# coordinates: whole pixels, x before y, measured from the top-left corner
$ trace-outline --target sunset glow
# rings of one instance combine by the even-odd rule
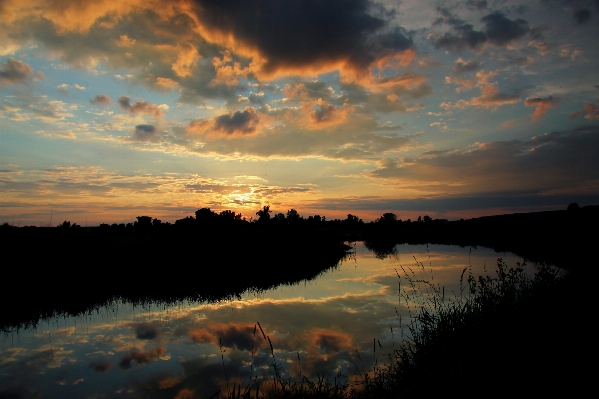
[[[269,205],[274,214],[294,208],[303,216],[318,214],[334,219],[353,213],[368,222],[389,211],[404,219],[425,215],[450,219],[505,213],[563,209],[572,201],[582,205],[599,204],[599,3],[590,0],[490,1],[402,1],[201,0],[85,1],[6,0],[0,6],[0,223],[22,225],[55,225],[67,219],[79,225],[130,222],[141,214],[172,222],[205,207],[218,211],[229,209],[254,219],[261,206]]]

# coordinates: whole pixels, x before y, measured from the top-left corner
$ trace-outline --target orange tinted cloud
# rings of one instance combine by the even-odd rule
[[[445,109],[456,108],[460,108],[462,109],[469,106],[474,106],[488,108],[496,108],[503,105],[516,103],[520,101],[519,95],[510,95],[500,92],[498,88],[494,86],[486,86],[481,89],[482,95],[478,97],[475,97],[470,100],[460,100],[456,103],[444,102],[439,105]]]
[[[180,88],[180,84],[175,81],[169,78],[159,77],[157,77],[155,83],[153,84],[157,87],[165,89],[175,89]]]
[[[142,365],[144,365],[157,360],[165,354],[166,350],[164,347],[160,346],[153,349],[147,350],[134,350],[124,355],[121,359],[119,363],[119,367],[124,370],[128,370],[132,367],[132,363],[136,363]]]
[[[214,57],[212,63],[216,72],[216,77],[210,82],[209,86],[215,86],[221,84],[228,86],[235,86],[239,85],[239,78],[247,77],[248,74],[252,71],[250,67],[241,67],[241,62],[233,62],[231,55],[231,53],[227,50],[222,51],[222,58]]]
[[[335,70],[350,71],[365,71],[374,66],[396,63],[406,65],[415,53],[407,51],[414,48],[411,40],[401,29],[389,30],[385,29],[387,22],[383,17],[373,16],[368,3],[360,0],[307,2],[296,0],[281,2],[273,0],[237,0],[228,3],[201,1],[195,2],[195,16],[198,22],[197,30],[207,41],[219,44],[253,60],[256,74],[260,79],[273,79],[279,76],[297,74],[304,76]]]
[[[133,114],[141,113],[156,117],[163,117],[163,112],[157,105],[148,103],[148,102],[140,100],[132,104],[130,97],[126,96],[121,96],[118,100],[119,105],[123,110]]]
[[[112,101],[110,97],[106,95],[101,94],[97,95],[92,99],[89,102],[95,105],[107,105],[111,103]]]
[[[446,79],[445,77],[446,82],[450,84],[454,84],[461,87],[455,88],[458,93],[464,89],[470,89],[474,87],[475,86],[475,82],[473,80],[460,78],[451,76],[446,76]]]
[[[186,129],[187,134],[203,135],[208,139],[215,139],[223,137],[230,138],[251,136],[258,133],[275,119],[263,113],[258,112],[252,107],[247,106],[244,110],[217,116],[211,119],[197,119],[190,122]]]
[[[525,106],[531,106],[536,107],[535,111],[532,116],[532,119],[535,120],[539,118],[543,115],[550,109],[556,107],[560,100],[559,98],[550,96],[546,98],[541,98],[539,97],[527,99],[525,101]]]
[[[299,123],[311,129],[319,129],[336,125],[343,123],[348,119],[349,115],[355,108],[352,106],[345,104],[341,107],[337,107],[319,98],[318,100],[302,103],[302,113],[304,117],[303,121]]]
[[[192,70],[196,65],[197,61],[200,57],[200,55],[195,47],[189,44],[181,46],[178,53],[178,57],[176,61],[172,64],[172,69],[178,77],[187,77],[192,75]]]
[[[255,338],[260,337],[260,333],[255,334],[255,326],[251,324],[221,323],[215,322],[209,322],[207,327],[190,331],[188,335],[195,343],[211,343],[215,345],[221,344],[226,347],[231,348],[235,347],[240,350],[245,350],[250,351],[254,348],[258,348],[258,343]],[[257,340],[262,343],[261,339]]]
[[[329,356],[336,354],[345,349],[351,349],[353,346],[352,340],[350,335],[338,331],[322,328],[317,328],[310,331],[311,338],[310,343],[315,350],[323,354]]]
[[[583,108],[585,116],[583,117],[586,119],[595,120],[599,120],[599,108],[593,104],[591,103],[586,103]]]

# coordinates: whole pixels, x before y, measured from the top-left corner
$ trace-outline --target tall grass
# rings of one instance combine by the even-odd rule
[[[496,397],[510,395],[542,395],[567,394],[572,392],[572,381],[577,381],[578,365],[566,364],[579,359],[558,344],[562,342],[557,334],[565,330],[557,321],[571,304],[562,294],[568,295],[564,290],[564,276],[558,269],[546,266],[535,266],[534,276],[528,276],[524,262],[510,269],[500,257],[494,275],[474,276],[470,267],[465,268],[460,279],[460,292],[446,295],[444,288],[434,284],[421,262],[416,268],[400,268],[400,297],[410,312],[405,340],[389,355],[386,364],[377,363],[370,372],[360,374],[358,381],[343,376],[330,380],[319,377],[313,382],[303,376],[301,381],[281,379],[272,343],[270,347],[273,360],[274,378],[271,383],[255,380],[242,392],[241,387],[228,392],[227,398],[344,398],[348,399],[434,397]],[[401,329],[403,321],[398,319]]]

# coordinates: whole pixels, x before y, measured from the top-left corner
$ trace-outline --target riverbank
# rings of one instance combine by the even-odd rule
[[[499,259],[495,276],[477,277],[464,272],[464,297],[449,299],[437,288],[409,273],[399,277],[405,285],[428,290],[432,295],[414,302],[416,312],[410,322],[410,337],[400,348],[389,354],[389,361],[355,378],[312,382],[280,381],[261,388],[257,385],[241,388],[221,397],[308,398],[347,398],[356,399],[446,397],[501,397],[512,396],[551,397],[576,397],[586,395],[594,390],[594,380],[598,369],[596,360],[599,350],[592,328],[593,302],[592,285],[578,273],[564,273],[552,267],[540,267],[533,278],[527,278],[523,267],[509,268]],[[404,289],[401,296],[405,301],[411,301],[410,293]]]

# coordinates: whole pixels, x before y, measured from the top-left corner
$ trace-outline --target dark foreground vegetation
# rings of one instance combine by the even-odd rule
[[[403,344],[388,354],[388,361],[367,372],[356,371],[352,376],[338,375],[336,379],[312,381],[275,378],[274,382],[256,381],[243,387],[239,386],[220,396],[226,398],[334,398],[343,399],[407,398],[554,397],[583,397],[594,391],[598,368],[596,360],[599,352],[591,318],[594,296],[591,290],[595,283],[588,284],[571,274],[546,266],[538,266],[534,278],[527,277],[523,264],[510,268],[499,258],[495,275],[473,277],[466,268],[462,275],[463,290],[450,296],[427,280],[424,268],[406,271],[398,276],[403,285],[400,298],[411,307],[412,315],[408,323],[409,333]],[[277,377],[278,366],[274,360],[272,366]]]

